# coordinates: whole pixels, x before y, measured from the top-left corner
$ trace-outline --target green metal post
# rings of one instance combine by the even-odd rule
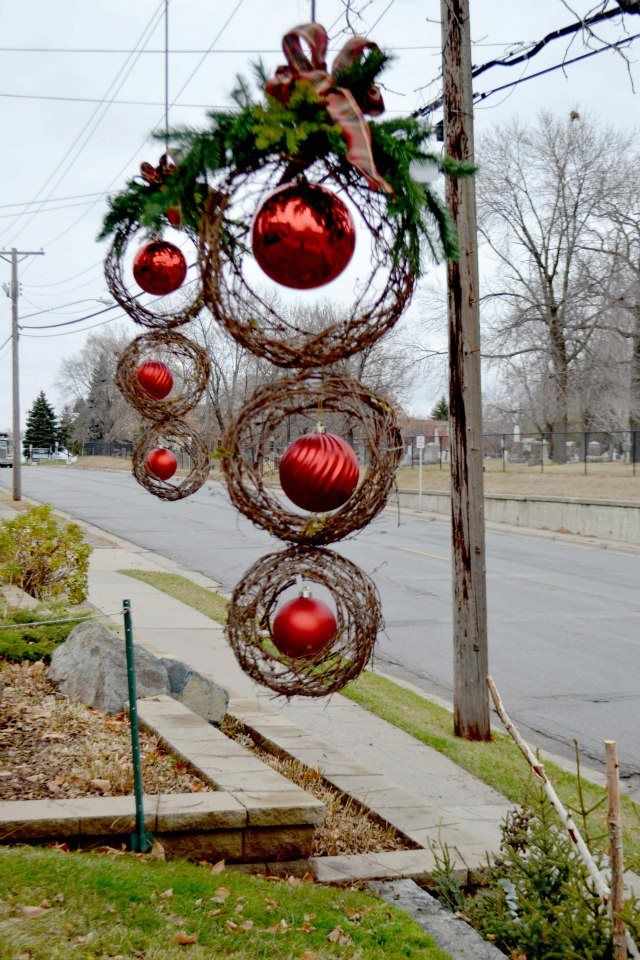
[[[130,722],[136,818],[136,830],[130,837],[131,850],[144,853],[151,849],[153,841],[151,835],[145,831],[143,789],[137,706],[135,659],[133,643],[133,635],[130,600],[124,599],[123,608],[129,701],[129,716]]]

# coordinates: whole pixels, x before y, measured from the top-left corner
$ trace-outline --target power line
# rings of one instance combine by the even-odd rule
[[[49,203],[58,203],[82,199],[93,198],[106,195],[106,192],[95,192],[93,193],[52,198],[46,201],[28,201],[16,202],[5,204],[0,204],[0,209],[6,209],[10,207],[24,207],[46,202]]]
[[[105,104],[104,98],[96,98],[66,95],[32,94],[1,92],[0,98],[7,99],[32,100],[39,100],[60,102]],[[108,106],[141,106],[152,107],[165,106],[163,101],[112,99],[108,101]],[[220,109],[228,109],[224,106],[202,103],[182,103],[172,105],[183,108]]]
[[[568,36],[594,24],[617,17],[623,16],[625,12],[630,13],[640,13],[640,5],[636,5],[633,10],[625,10],[620,6],[606,12],[597,14],[583,20],[575,21],[547,34],[542,38],[531,45],[529,49],[521,53],[511,54],[504,58],[491,60],[472,68],[472,78],[476,78],[488,70],[498,66],[512,67],[532,58],[553,41]],[[413,116],[425,116],[442,107],[443,103],[443,97],[439,96],[424,106],[413,112]],[[609,44],[578,59],[582,59],[606,49],[610,49],[620,45],[622,42]],[[521,82],[541,74],[532,74],[528,77],[522,78]],[[564,60],[564,64],[577,61],[574,60]]]
[[[199,70],[207,56],[212,50],[236,15],[245,0],[237,0],[236,4],[207,49],[207,53],[201,58],[170,104],[171,107],[175,106],[176,102]],[[146,135],[133,153],[107,186],[108,192],[113,185],[125,172],[147,142],[150,135]],[[63,230],[47,242],[50,247],[73,229],[93,208],[93,204]],[[154,127],[154,133],[162,121],[162,117]]]
[[[137,48],[148,43],[157,25],[159,16],[162,10],[162,0],[161,0],[136,42],[136,54],[129,54],[124,62],[119,68],[106,90],[102,100],[82,127],[58,163],[39,189],[36,198],[42,194],[57,176],[59,171],[63,170],[51,190],[49,196],[67,174],[79,158],[98,128],[109,108],[108,98],[112,93],[116,96],[128,78],[136,63],[139,55]],[[32,221],[32,214],[14,236],[19,236]],[[16,223],[22,218],[23,213],[16,218]],[[74,152],[75,156],[69,159]]]
[[[126,314],[122,313],[108,319],[81,329],[79,330],[70,330],[59,333],[51,334],[21,334],[22,337],[33,339],[44,339],[65,336],[72,334],[81,334],[90,330],[98,328],[108,324],[116,320],[126,318]]]
[[[640,32],[600,48],[561,62],[532,74],[522,77],[517,80],[510,82],[480,93],[474,93],[474,102],[480,102],[486,99],[490,96],[509,88],[515,87],[530,80],[537,78],[564,68],[570,65],[597,55],[604,52],[612,49],[616,49],[635,40],[640,38]]]
[[[6,47],[0,46],[0,52],[9,53],[66,54],[122,54],[136,52],[129,48],[78,48],[60,47]],[[177,48],[169,50],[170,56],[177,55],[242,55],[265,54],[282,54],[282,47],[274,48],[218,48],[211,50],[204,48]],[[441,46],[437,44],[423,44],[421,45],[395,45],[384,48],[391,52],[405,52],[431,50],[440,50]],[[477,47],[510,47],[529,41],[518,41],[511,40],[490,42],[482,41],[474,41],[473,45]],[[145,48],[140,54],[164,55],[164,48]],[[337,52],[340,48],[339,44],[328,48],[329,52]]]

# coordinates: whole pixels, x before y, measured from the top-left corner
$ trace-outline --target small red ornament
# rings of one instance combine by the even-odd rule
[[[276,614],[271,631],[274,644],[280,653],[291,658],[310,658],[318,656],[335,638],[337,631],[337,621],[331,609],[322,601],[303,595],[283,605]]]
[[[159,479],[165,481],[171,478],[177,470],[177,461],[175,456],[170,450],[161,447],[152,449],[147,456],[145,460],[145,466],[147,471]]]
[[[137,367],[136,372],[136,376],[139,383],[142,388],[149,396],[159,400],[163,399],[171,392],[174,382],[172,373],[167,365],[158,361],[146,361]]]
[[[133,264],[133,274],[137,283],[145,292],[156,295],[165,295],[178,289],[184,281],[187,271],[186,259],[178,247],[168,241],[156,240],[145,244],[136,254]]]
[[[182,223],[182,219],[181,210],[179,206],[167,208],[166,215],[167,219],[172,226],[176,229],[180,227]]]
[[[333,281],[347,267],[355,248],[355,227],[349,210],[340,198],[323,186],[295,182],[278,188],[267,197],[254,220],[252,231],[252,244],[254,256],[262,269],[271,279],[285,286],[297,289],[311,289]]]
[[[280,460],[279,473],[282,489],[292,502],[303,509],[315,512],[324,512],[336,509],[346,502],[355,490],[359,477],[359,465],[355,452],[347,442],[334,434],[319,432],[305,435],[291,443]]]

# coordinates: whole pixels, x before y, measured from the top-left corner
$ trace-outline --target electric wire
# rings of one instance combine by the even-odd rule
[[[111,93],[117,94],[126,81],[137,61],[139,54],[130,54],[118,70],[106,90],[102,100],[82,127],[60,160],[46,179],[36,195],[36,199],[45,191],[64,166],[63,171],[50,192],[49,196],[73,166],[93,136],[109,108],[107,100]],[[146,45],[155,31],[162,8],[161,0],[136,42],[136,50],[141,44]],[[23,225],[14,235],[16,239],[32,221],[32,213]],[[16,226],[25,214],[21,213],[16,218]],[[0,231],[0,236],[12,228],[11,223],[4,231]],[[75,149],[75,157],[69,160]],[[84,143],[80,142],[85,137]]]

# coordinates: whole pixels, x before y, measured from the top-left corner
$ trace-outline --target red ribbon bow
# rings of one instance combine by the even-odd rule
[[[147,162],[141,162],[140,167],[141,175],[146,182],[150,184],[162,184],[167,177],[176,170],[176,166],[175,162],[169,154],[166,153],[161,156],[157,168]]]
[[[331,118],[340,128],[347,145],[347,158],[364,176],[372,189],[393,193],[392,187],[381,177],[376,168],[372,152],[370,128],[363,114],[378,115],[384,111],[384,104],[379,88],[375,85],[371,86],[359,103],[350,91],[336,85],[336,75],[358,60],[366,49],[378,49],[378,45],[361,37],[354,37],[345,44],[334,60],[329,74],[325,58],[329,39],[325,30],[320,24],[312,23],[294,28],[284,36],[282,44],[287,64],[278,67],[274,76],[266,83],[266,92],[281,102],[287,104],[295,84],[299,79],[310,83],[323,101]],[[310,57],[304,52],[302,44],[303,39],[309,45]]]

